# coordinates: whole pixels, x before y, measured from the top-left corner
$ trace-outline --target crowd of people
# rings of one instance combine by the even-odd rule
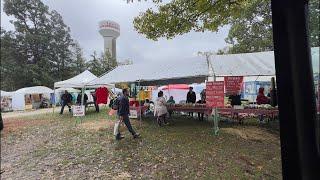
[[[167,106],[172,105],[176,103],[173,96],[170,96],[168,100],[164,97],[163,91],[159,91],[155,102],[150,101],[146,92],[142,88],[137,95],[138,102],[138,106],[145,106],[145,115],[150,115],[154,116],[158,125],[161,126],[169,124],[172,116],[174,114],[173,110],[168,110]],[[134,138],[140,137],[139,133],[136,133],[131,124],[129,119],[130,111],[130,103],[132,104],[129,100],[129,91],[126,89],[122,89],[122,94],[120,93],[109,102],[109,107],[117,112],[118,119],[114,127],[114,135],[116,140],[119,140],[123,138],[119,130],[120,123],[124,123],[127,128]],[[270,91],[266,97],[262,86],[259,90],[256,100],[257,104],[270,104],[276,107],[276,90],[273,84],[270,89]],[[189,87],[189,90],[186,95],[186,103],[195,104],[206,104],[206,89],[203,89],[200,94],[200,98],[197,102],[196,94],[193,90],[193,87]],[[69,109],[69,112],[71,112],[72,97],[71,94],[66,91],[61,97],[61,109],[60,114],[62,114],[66,105]],[[238,93],[232,93],[227,95],[232,106],[241,105],[241,95]],[[86,94],[79,93],[76,99],[76,105],[82,105],[87,106],[88,102],[88,95]],[[99,106],[97,100],[97,95],[96,91],[91,93],[97,113],[99,111]],[[205,113],[198,113],[198,117],[199,121],[203,121]],[[189,112],[188,115],[193,117],[193,112]],[[135,105],[134,101],[133,105]]]

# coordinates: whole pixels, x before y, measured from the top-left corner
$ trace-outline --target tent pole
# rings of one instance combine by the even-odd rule
[[[55,112],[56,100],[55,91],[56,89],[54,85],[54,89],[53,100],[53,115]]]
[[[82,89],[81,100],[81,107],[83,105],[84,101],[84,97],[85,89],[85,85]]]
[[[141,111],[142,111],[142,109],[140,103],[138,103],[139,104],[139,115],[140,115],[140,127],[142,126],[142,112]],[[140,80],[138,81],[138,85],[140,87]],[[140,97],[139,100],[140,100]],[[142,89],[140,88],[140,89]],[[141,101],[140,101],[141,102]]]

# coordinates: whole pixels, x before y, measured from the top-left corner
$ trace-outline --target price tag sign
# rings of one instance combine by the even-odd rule
[[[224,77],[225,85],[225,90],[227,94],[239,94],[239,93],[241,90],[243,82],[243,76],[231,76],[227,77]]]
[[[85,116],[85,106],[73,106],[73,116],[78,117]]]
[[[217,81],[215,82],[207,82],[206,85],[206,106],[209,107],[213,108],[218,107],[224,107],[224,81]]]
[[[137,110],[130,110],[130,114],[129,118],[137,119],[138,118],[138,114]]]

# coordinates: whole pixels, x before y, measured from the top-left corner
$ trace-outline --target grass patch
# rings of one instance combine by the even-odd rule
[[[122,127],[125,140],[115,141],[113,135],[113,125],[115,118],[108,116],[108,109],[102,109],[100,113],[88,112],[81,124],[76,124],[76,119],[69,114],[48,114],[31,117],[25,117],[18,119],[30,122],[35,121],[34,126],[20,127],[15,131],[7,132],[2,141],[4,170],[3,176],[7,178],[20,179],[33,177],[52,178],[93,178],[110,179],[114,178],[131,179],[253,179],[281,179],[280,143],[276,123],[260,125],[256,120],[249,121],[243,125],[224,122],[220,124],[221,130],[218,136],[213,135],[212,122],[200,122],[194,119],[183,116],[174,116],[170,125],[158,128],[153,118],[144,118],[142,122],[132,120],[133,128],[143,136],[139,139],[133,139],[126,129]],[[14,135],[19,132],[19,136]]]

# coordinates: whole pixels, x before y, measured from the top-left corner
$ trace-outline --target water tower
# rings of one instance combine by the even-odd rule
[[[99,22],[99,33],[103,36],[104,40],[104,51],[109,51],[112,57],[116,58],[116,38],[120,36],[120,28],[119,24],[113,21],[108,20],[104,20]]]

